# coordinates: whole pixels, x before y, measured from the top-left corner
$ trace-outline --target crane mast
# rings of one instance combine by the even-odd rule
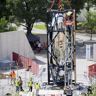
[[[47,19],[48,19],[47,26],[47,38],[48,50],[47,54],[48,60],[48,83],[51,84],[56,84],[58,86],[67,86],[71,85],[73,80],[75,80],[75,70],[76,72],[75,67],[75,58],[74,60],[75,56],[74,54],[75,52],[75,31],[74,33],[75,27],[75,10],[71,9],[63,10],[62,5],[62,4],[61,0],[58,0],[58,10],[52,10],[53,5],[54,1],[55,0],[51,0],[51,7],[49,9]],[[70,19],[70,20],[67,19],[71,18]]]

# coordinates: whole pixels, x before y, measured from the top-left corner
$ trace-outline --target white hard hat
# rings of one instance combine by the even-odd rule
[[[68,16],[70,16],[72,13],[73,12],[69,11],[65,14]]]

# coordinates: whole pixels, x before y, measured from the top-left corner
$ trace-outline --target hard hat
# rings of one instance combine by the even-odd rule
[[[65,14],[68,16],[70,16],[72,13],[73,12],[69,11]]]

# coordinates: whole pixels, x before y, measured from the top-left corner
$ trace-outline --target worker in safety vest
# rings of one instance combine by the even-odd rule
[[[11,85],[15,83],[16,78],[16,74],[14,70],[12,71],[11,71],[10,75],[11,81]]]
[[[39,83],[35,83],[35,89],[39,90],[40,88],[40,84]]]
[[[74,29],[72,28],[74,24],[73,16],[73,12],[72,11],[68,11],[65,16],[64,25],[65,25],[67,30],[69,33],[70,35],[71,31],[72,30]]]
[[[19,76],[19,89],[20,91],[24,91],[22,86],[23,84],[23,82],[21,76]]]
[[[31,77],[28,83],[29,91],[33,92],[32,91],[32,88],[33,82]]]
[[[19,80],[17,79],[15,80],[16,92],[19,92]]]
[[[40,87],[40,84],[39,83],[35,83],[35,86],[34,86],[36,90],[36,96],[38,96]]]

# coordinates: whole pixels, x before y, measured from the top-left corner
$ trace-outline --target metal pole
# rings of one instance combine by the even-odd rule
[[[73,55],[74,65],[73,64],[74,70],[74,75],[75,85],[76,83],[76,77],[77,79],[76,72],[76,46],[75,42],[76,38],[76,33],[75,29],[77,28],[76,19],[76,11],[74,9],[73,13],[74,11],[74,16],[73,16],[75,23],[74,21],[74,26],[73,37],[74,40],[73,41],[74,46],[73,44],[74,51]]]
[[[75,49],[76,45],[75,44],[76,32],[74,30],[74,74],[75,84],[77,80],[76,71],[76,47]]]
[[[18,77],[18,61],[16,61],[17,69],[17,79]]]

